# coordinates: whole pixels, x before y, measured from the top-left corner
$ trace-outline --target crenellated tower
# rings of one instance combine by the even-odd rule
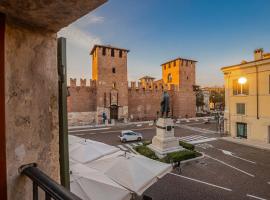
[[[99,45],[95,45],[91,51],[92,59],[92,79],[96,81],[97,87],[97,115],[101,116],[104,111],[109,119],[123,119],[128,117],[128,91],[127,68],[127,55],[129,50],[111,46]]]

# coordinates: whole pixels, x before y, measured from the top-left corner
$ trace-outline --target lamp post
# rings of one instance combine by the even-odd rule
[[[247,80],[245,77],[240,77],[238,80],[238,82],[241,86],[241,94],[243,94],[243,85],[246,84]]]

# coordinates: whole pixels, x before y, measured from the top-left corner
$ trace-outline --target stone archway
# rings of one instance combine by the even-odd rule
[[[114,89],[112,89],[110,93],[110,119],[114,119],[117,120],[118,118],[118,90]]]

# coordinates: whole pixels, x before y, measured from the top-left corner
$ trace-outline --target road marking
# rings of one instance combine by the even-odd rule
[[[202,137],[204,136],[197,135],[190,135],[188,136],[180,137],[179,139],[185,140],[189,140],[195,138]],[[204,137],[204,138],[205,138],[206,137]]]
[[[233,155],[233,153],[229,151],[225,150],[219,149],[220,150],[226,155],[231,156],[235,158],[237,158],[244,161],[254,164],[256,164],[256,162],[248,160],[249,159],[246,159]]]
[[[111,127],[107,127],[105,128],[101,128],[93,129],[89,129],[75,130],[71,130],[67,132],[71,133],[82,132],[86,132],[100,130],[104,130],[111,129]]]
[[[131,145],[135,147],[139,145],[136,143],[131,143]]]
[[[137,143],[140,145],[143,145],[143,143],[141,142]]]
[[[210,183],[199,180],[184,176],[178,174],[170,173],[169,174],[180,177],[186,179],[190,180],[204,184],[214,187],[228,191],[232,191],[232,189],[227,188],[220,186]]]
[[[126,151],[129,150],[122,145],[117,145],[117,147],[118,147],[122,150]]]
[[[137,127],[141,127],[143,125],[141,124],[137,124]]]
[[[225,165],[232,168],[245,174],[252,177],[254,177],[256,176],[245,171],[231,165],[225,162],[218,159],[212,157],[208,155],[204,155],[207,157],[212,159]]]
[[[267,200],[267,199],[256,196],[248,194],[245,196],[249,197],[261,200]]]
[[[184,139],[186,141],[192,141],[196,140],[207,139],[207,137],[202,136],[198,136],[196,137]]]
[[[206,139],[199,140],[188,142],[191,144],[206,143],[204,142],[214,141],[218,139],[216,138],[208,138]]]

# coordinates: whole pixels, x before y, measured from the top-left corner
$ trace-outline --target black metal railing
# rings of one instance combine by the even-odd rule
[[[78,197],[52,179],[39,169],[35,163],[31,163],[31,164],[24,165],[19,168],[19,173],[28,177],[32,180],[33,184],[33,200],[37,200],[39,199],[39,195],[38,188],[39,188],[45,192],[45,199],[48,200],[54,199],[55,200],[82,200],[82,199]]]

